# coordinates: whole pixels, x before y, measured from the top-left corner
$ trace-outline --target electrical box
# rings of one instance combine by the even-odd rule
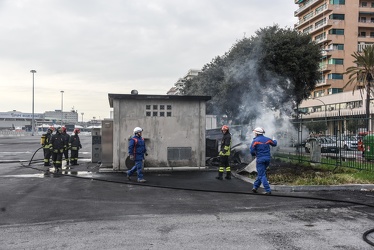
[[[104,119],[102,122],[101,135],[102,133],[102,158],[101,162],[103,167],[112,166],[113,164],[113,120],[111,119]]]
[[[100,128],[94,128],[91,130],[92,142],[92,153],[91,162],[94,163],[100,162],[102,157],[102,148],[101,139]]]

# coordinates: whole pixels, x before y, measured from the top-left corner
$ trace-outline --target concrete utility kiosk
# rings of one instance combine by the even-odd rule
[[[113,110],[113,170],[126,170],[126,160],[128,153],[129,138],[133,135],[133,129],[138,126],[144,129],[143,133],[148,153],[144,165],[145,168],[152,167],[167,168],[182,167],[194,167],[198,168],[205,167],[205,140],[206,118],[206,101],[210,100],[211,96],[188,96],[166,95],[112,94],[108,94],[110,106]]]

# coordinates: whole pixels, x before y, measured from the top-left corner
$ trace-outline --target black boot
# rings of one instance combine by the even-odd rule
[[[225,179],[230,180],[231,178],[231,171],[227,172],[226,173]]]
[[[223,172],[219,172],[219,174],[216,178],[216,179],[221,180],[223,180]]]

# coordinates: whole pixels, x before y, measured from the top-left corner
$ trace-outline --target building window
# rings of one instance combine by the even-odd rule
[[[160,110],[165,110],[165,105],[160,105]]]
[[[329,88],[328,91],[329,94],[334,94],[341,93],[344,91],[340,88]]]
[[[331,73],[333,74],[328,74],[328,79],[343,79],[343,74],[335,73]]]
[[[172,106],[171,105],[167,105],[167,110],[172,110]]]
[[[333,50],[344,50],[344,44],[333,44],[332,46]]]
[[[167,117],[171,117],[171,112],[167,112]]]
[[[158,105],[153,105],[153,110],[157,110],[158,109]]]
[[[361,7],[367,7],[367,2],[361,2]]]
[[[343,5],[345,5],[345,0],[330,0],[330,4]]]
[[[344,29],[332,29],[328,31],[330,35],[331,34],[340,35],[344,35]]]
[[[360,32],[360,37],[366,37],[366,32]]]
[[[151,112],[147,111],[146,114],[146,116],[151,116]]]
[[[153,116],[158,116],[158,112],[153,112]]]
[[[374,38],[374,32],[370,32],[370,37],[373,38]]]
[[[160,117],[164,117],[165,116],[165,112],[160,112]]]
[[[341,65],[345,64],[344,63],[344,60],[342,59],[333,58],[329,59],[329,60],[328,64]]]
[[[151,109],[151,105],[146,105],[146,110],[150,110]]]
[[[345,15],[343,14],[331,14],[329,17],[329,19],[336,20],[344,20],[345,19]]]

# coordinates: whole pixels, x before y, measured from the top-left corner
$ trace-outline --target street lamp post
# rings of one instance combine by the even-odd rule
[[[30,70],[30,71],[32,74],[32,134],[30,135],[34,136],[35,125],[34,110],[34,74],[38,71],[34,70]]]
[[[63,124],[63,97],[64,91],[60,91],[61,93],[61,127]]]
[[[317,100],[321,102],[324,106],[325,116],[325,120],[326,128],[327,130],[327,106],[325,102],[317,98],[312,98],[315,100]]]
[[[82,124],[83,122],[83,117],[84,113],[83,112],[81,113],[82,117]]]

